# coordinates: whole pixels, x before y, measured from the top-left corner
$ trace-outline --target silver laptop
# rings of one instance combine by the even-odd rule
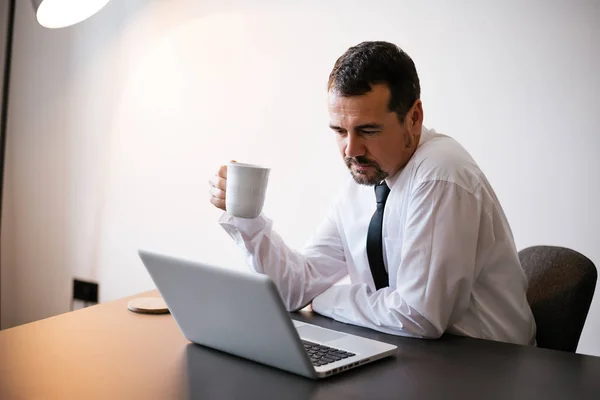
[[[394,354],[397,346],[292,320],[283,303],[274,283],[268,276],[248,271],[238,271],[139,250],[139,254],[145,266],[183,334],[189,341],[297,374],[314,379],[326,377]]]

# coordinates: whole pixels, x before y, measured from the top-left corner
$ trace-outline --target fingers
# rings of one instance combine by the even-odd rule
[[[226,187],[226,180],[222,178],[215,176],[210,180],[209,197],[209,201],[216,207],[226,212],[226,191],[224,190]],[[223,187],[223,189],[220,188]]]
[[[216,187],[211,187],[209,190],[210,195],[218,199],[225,199],[226,197],[226,191]]]
[[[227,167],[226,165],[222,165],[219,169],[218,173],[217,175],[222,178],[226,179],[227,177]],[[234,160],[229,161],[232,163],[236,163],[236,161]]]
[[[209,181],[209,201],[216,207],[225,211],[226,211],[226,200],[227,172],[227,165],[222,165],[219,169],[216,175],[212,177]],[[231,160],[231,162],[236,162],[235,160]]]
[[[223,178],[217,175],[213,176],[209,181],[211,188],[217,188],[222,190],[226,190],[226,178]]]
[[[225,199],[222,199],[211,196],[209,200],[214,206],[224,211],[226,211],[226,204]]]
[[[227,167],[226,165],[222,165],[219,169],[217,175],[219,177],[225,179],[227,178]]]
[[[209,199],[210,203],[221,210],[226,211],[226,191],[212,185],[209,189]]]

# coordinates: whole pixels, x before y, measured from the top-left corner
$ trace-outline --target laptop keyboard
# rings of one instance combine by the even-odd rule
[[[337,361],[348,358],[356,354],[352,353],[322,345],[303,340],[302,341],[305,348],[314,366],[321,366]]]

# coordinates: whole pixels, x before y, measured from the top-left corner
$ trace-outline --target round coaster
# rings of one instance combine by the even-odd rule
[[[161,297],[144,297],[140,298],[135,298],[128,302],[128,310],[138,313],[151,314],[161,314],[168,313],[169,309],[164,301]]]

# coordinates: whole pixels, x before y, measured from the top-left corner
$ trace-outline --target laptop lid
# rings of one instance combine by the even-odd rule
[[[139,255],[184,336],[190,341],[311,378],[316,378],[316,373],[304,349],[303,345],[274,284],[266,275],[228,269],[203,263],[184,260],[146,251],[140,250]]]

